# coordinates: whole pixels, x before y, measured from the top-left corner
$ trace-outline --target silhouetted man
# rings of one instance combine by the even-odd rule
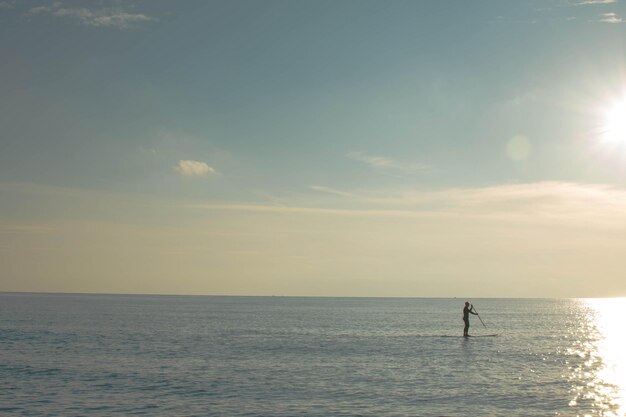
[[[473,306],[469,302],[465,302],[465,306],[463,309],[464,332],[463,334],[464,338],[469,336],[468,331],[470,326],[469,321],[469,314],[477,315],[479,314],[473,311]]]

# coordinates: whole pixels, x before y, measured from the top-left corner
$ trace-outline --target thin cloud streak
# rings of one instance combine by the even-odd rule
[[[28,10],[27,15],[50,15],[59,18],[67,18],[76,21],[85,26],[98,27],[109,27],[119,29],[132,29],[143,23],[157,21],[157,19],[140,13],[130,13],[121,8],[103,8],[99,9],[79,8],[69,8],[61,7],[60,3],[49,6],[41,6],[33,7]]]
[[[546,182],[511,184],[474,188],[453,188],[433,191],[403,190],[394,193],[384,192],[356,193],[344,191],[322,186],[314,186],[314,190],[358,199],[364,202],[383,204],[411,205],[421,203],[437,203],[448,204],[453,203],[460,206],[466,207],[497,203],[529,201],[546,198],[551,199],[583,199],[596,198],[608,195],[626,204],[626,190],[621,190],[605,184],[586,184],[567,182]]]
[[[598,213],[599,218],[589,220],[602,220],[602,216],[610,215],[622,218],[626,227],[626,190],[605,184],[593,184],[555,181],[500,185],[472,188],[456,188],[423,191],[414,189],[394,190],[376,190],[352,192],[314,184],[308,188],[318,195],[325,195],[329,198],[321,201],[310,194],[294,198],[283,197],[280,204],[206,202],[202,203],[188,203],[183,201],[161,200],[136,194],[116,193],[95,190],[15,182],[0,182],[0,192],[45,197],[56,196],[71,199],[84,197],[93,200],[102,195],[109,201],[142,202],[149,205],[224,210],[316,213],[350,215],[388,215],[419,216],[432,213],[460,215],[505,215],[532,214],[567,217],[573,215],[585,216]]]
[[[581,0],[583,1],[578,1],[574,3],[571,4],[574,6],[585,6],[589,5],[606,4],[613,4],[617,3],[617,0]]]
[[[407,173],[414,173],[419,171],[423,171],[429,168],[428,166],[421,164],[402,164],[388,157],[368,155],[361,152],[349,152],[346,156],[350,159],[367,164],[369,166],[375,169],[386,170],[395,170]]]
[[[362,199],[363,197],[357,194],[347,192],[339,190],[324,186],[323,186],[312,185],[308,188],[314,191],[325,193],[332,194],[345,197],[353,198]]]
[[[626,190],[603,184],[590,184],[567,182],[545,182],[501,185],[475,188],[456,188],[428,191],[406,189],[393,191],[386,190],[351,192],[318,185],[308,187],[313,193],[292,197],[283,197],[280,204],[247,203],[211,201],[201,202],[162,200],[146,196],[73,188],[49,186],[27,183],[0,183],[0,191],[20,195],[40,196],[47,199],[51,196],[63,197],[65,201],[95,201],[104,197],[108,202],[117,201],[121,204],[134,204],[138,207],[164,207],[188,209],[218,210],[224,212],[246,212],[364,217],[445,218],[474,218],[526,222],[570,223],[585,226],[596,226],[621,231],[626,225]],[[4,223],[0,225],[5,233],[31,230],[50,231],[46,228],[29,228],[20,223]]]
[[[392,210],[377,210],[339,209],[325,208],[286,206],[263,205],[249,204],[217,204],[208,203],[206,204],[195,204],[185,205],[184,207],[192,209],[201,209],[227,211],[238,211],[268,213],[289,214],[287,213],[303,214],[326,215],[352,216],[365,217],[363,216],[386,217],[392,216],[409,217],[423,217],[424,213],[412,211]]]
[[[559,182],[542,182],[538,183],[519,184],[467,189],[452,189],[437,191],[406,191],[390,196],[367,195],[345,192],[327,187],[317,186],[311,189],[342,198],[324,202],[325,207],[311,206],[302,201],[298,203],[279,206],[254,204],[228,204],[212,203],[187,205],[188,208],[233,211],[244,211],[278,213],[293,213],[350,216],[402,217],[449,216],[460,218],[487,218],[518,221],[522,222],[544,220],[551,222],[569,222],[599,225],[614,228],[620,228],[619,224],[626,224],[626,191],[601,184],[586,184]],[[346,201],[360,203],[358,208],[342,208]]]
[[[599,22],[613,24],[619,24],[624,23],[624,19],[620,17],[615,13],[604,13],[599,21]]]

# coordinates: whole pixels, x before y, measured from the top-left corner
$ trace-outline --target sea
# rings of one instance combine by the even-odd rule
[[[462,310],[465,299],[404,298],[348,298],[91,295],[0,293],[0,416],[490,416],[626,416],[626,299],[470,299],[480,316],[471,316],[470,338],[463,338]]]

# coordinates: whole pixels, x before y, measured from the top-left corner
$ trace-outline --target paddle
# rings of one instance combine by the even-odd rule
[[[486,328],[486,326],[482,320],[476,309],[474,307],[472,303],[471,307],[473,311],[474,309],[474,311],[478,317],[483,326]]]

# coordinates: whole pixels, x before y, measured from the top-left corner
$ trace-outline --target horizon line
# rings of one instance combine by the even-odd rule
[[[485,300],[494,299],[518,299],[535,300],[595,299],[618,298],[625,298],[622,296],[598,296],[576,297],[562,297],[548,296],[544,297],[536,296],[532,297],[516,296],[501,296],[495,297],[491,296],[487,297],[483,296],[473,297],[445,296],[366,296],[354,295],[350,296],[342,295],[280,295],[276,294],[268,295],[234,294],[185,294],[163,293],[122,293],[94,292],[65,292],[43,291],[14,291],[0,290],[0,295],[29,295],[84,296],[135,296],[158,297],[216,297],[249,298],[349,298],[372,299],[447,299],[451,300],[456,299],[481,299]]]

